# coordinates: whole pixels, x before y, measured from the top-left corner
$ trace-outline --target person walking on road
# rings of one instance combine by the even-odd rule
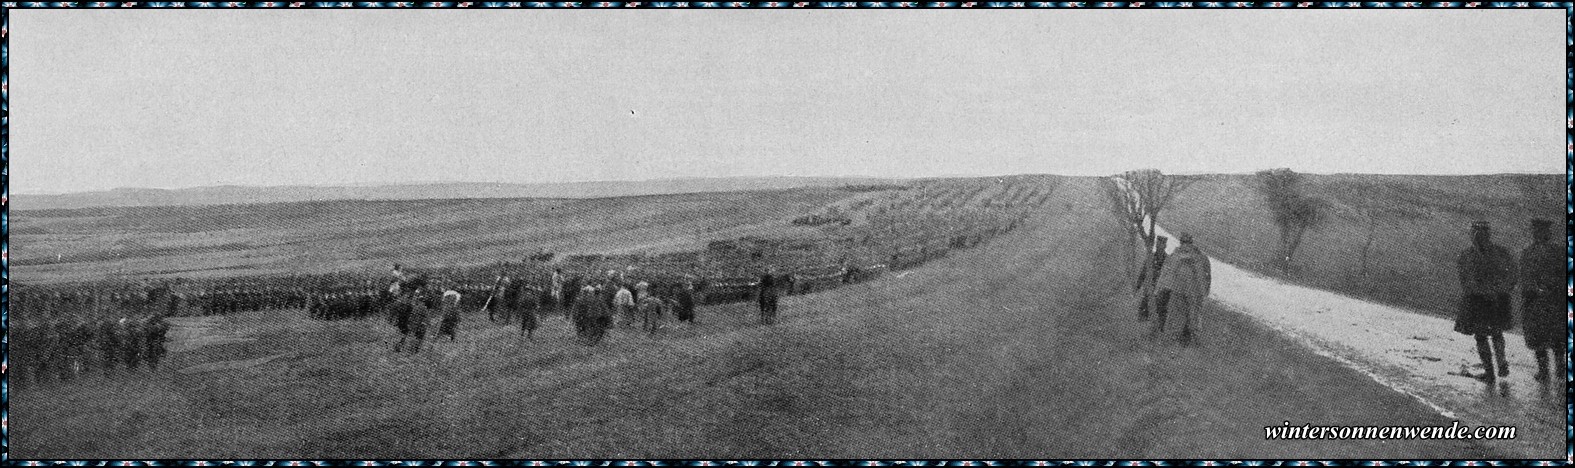
[[[1146,321],[1150,320],[1151,306],[1154,301],[1155,287],[1168,254],[1166,250],[1168,238],[1159,235],[1155,240],[1155,249],[1148,262],[1145,263],[1138,279],[1136,289],[1139,295],[1139,321]]]
[[[1503,332],[1511,327],[1513,322],[1510,294],[1516,283],[1515,262],[1508,250],[1492,242],[1490,224],[1486,221],[1478,221],[1472,224],[1473,245],[1460,254],[1457,262],[1462,293],[1462,299],[1454,328],[1456,332],[1473,336],[1485,372],[1477,379],[1490,383],[1509,374]]]
[[[1534,353],[1537,363],[1537,372],[1534,377],[1537,381],[1547,381],[1552,370],[1562,371],[1566,368],[1564,348],[1567,329],[1565,303],[1566,259],[1565,246],[1553,243],[1551,229],[1552,221],[1547,219],[1536,219],[1531,222],[1532,243],[1521,252],[1519,268],[1519,280],[1522,296],[1522,323],[1526,346]],[[1550,369],[1550,355],[1558,360]]]
[[[1158,291],[1155,301],[1155,318],[1149,335],[1153,338],[1164,332],[1168,311],[1175,310],[1180,323],[1179,341],[1184,345],[1192,344],[1200,327],[1202,308],[1210,293],[1211,281],[1211,266],[1209,258],[1195,245],[1191,234],[1184,233],[1179,236],[1179,247],[1167,257],[1156,286]]]

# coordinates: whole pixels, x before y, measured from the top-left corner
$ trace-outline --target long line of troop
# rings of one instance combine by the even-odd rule
[[[108,377],[121,369],[130,372],[144,367],[149,370],[157,369],[166,352],[167,335],[170,329],[164,314],[147,314],[136,316],[60,316],[41,321],[15,321],[10,328],[11,369],[16,373],[14,383],[29,383],[53,381],[71,381],[88,372],[101,372]]]
[[[546,288],[537,287],[500,273],[481,308],[490,322],[508,324],[518,323],[520,337],[531,340],[541,321],[538,314],[556,309],[573,325],[579,344],[596,347],[611,328],[635,329],[654,334],[674,321],[691,325],[696,324],[696,308],[702,299],[693,280],[654,288],[650,283],[627,281],[618,271],[610,271],[604,280],[590,282],[568,281],[561,270],[556,270]],[[385,309],[387,318],[401,336],[392,348],[394,352],[419,353],[428,337],[429,326],[435,317],[437,324],[436,337],[456,341],[462,314],[463,293],[425,275],[407,275],[395,264],[393,282],[388,289],[391,299]],[[762,325],[775,323],[780,289],[791,282],[791,276],[767,271],[752,285]]]

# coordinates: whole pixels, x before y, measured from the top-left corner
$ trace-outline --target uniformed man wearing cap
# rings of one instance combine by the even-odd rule
[[[1550,368],[1550,357],[1556,357],[1561,361],[1567,356],[1564,352],[1567,327],[1565,306],[1566,256],[1565,247],[1552,242],[1551,219],[1536,219],[1531,222],[1532,243],[1522,251],[1519,266],[1519,281],[1522,294],[1522,323],[1526,345],[1534,353],[1538,368],[1534,378],[1539,381],[1547,381],[1552,370],[1562,371],[1566,367],[1563,362],[1557,362]]]
[[[1512,326],[1510,293],[1516,282],[1515,262],[1508,250],[1492,242],[1490,224],[1486,221],[1476,221],[1472,226],[1473,244],[1460,255],[1457,261],[1462,297],[1454,329],[1460,333],[1473,336],[1485,373],[1477,378],[1490,383],[1509,374],[1509,369],[1502,332]]]
[[[1158,291],[1155,301],[1155,317],[1150,333],[1151,338],[1164,332],[1168,312],[1176,309],[1180,324],[1179,341],[1185,345],[1193,342],[1201,321],[1202,308],[1210,293],[1211,283],[1211,262],[1194,243],[1193,236],[1187,232],[1178,236],[1179,246],[1167,257],[1156,286]]]
[[[1149,259],[1144,264],[1135,289],[1139,296],[1139,321],[1146,321],[1150,319],[1151,306],[1155,295],[1155,288],[1165,261],[1168,255],[1167,248],[1167,238],[1159,235],[1155,240],[1155,248]]]

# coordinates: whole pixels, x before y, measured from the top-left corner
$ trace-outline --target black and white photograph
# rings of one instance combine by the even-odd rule
[[[4,370],[8,460],[773,460],[1254,460],[1569,460],[1569,294],[1567,6],[1503,8],[595,8],[6,8],[7,275]]]

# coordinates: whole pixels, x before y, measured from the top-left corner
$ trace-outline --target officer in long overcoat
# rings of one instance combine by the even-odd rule
[[[1478,221],[1472,224],[1473,244],[1458,256],[1457,263],[1462,296],[1454,330],[1460,333],[1473,336],[1485,372],[1478,379],[1488,382],[1509,375],[1503,332],[1513,326],[1510,294],[1516,283],[1515,261],[1507,249],[1492,242],[1490,224],[1486,221]]]
[[[1552,370],[1561,371],[1566,368],[1562,360],[1567,356],[1564,352],[1567,324],[1565,287],[1566,283],[1566,259],[1565,246],[1552,242],[1552,221],[1547,219],[1536,219],[1531,222],[1532,243],[1521,252],[1519,268],[1519,284],[1522,295],[1522,323],[1526,346],[1534,353],[1538,367],[1535,379],[1541,381],[1547,380]],[[1550,357],[1558,360],[1550,367]]]

